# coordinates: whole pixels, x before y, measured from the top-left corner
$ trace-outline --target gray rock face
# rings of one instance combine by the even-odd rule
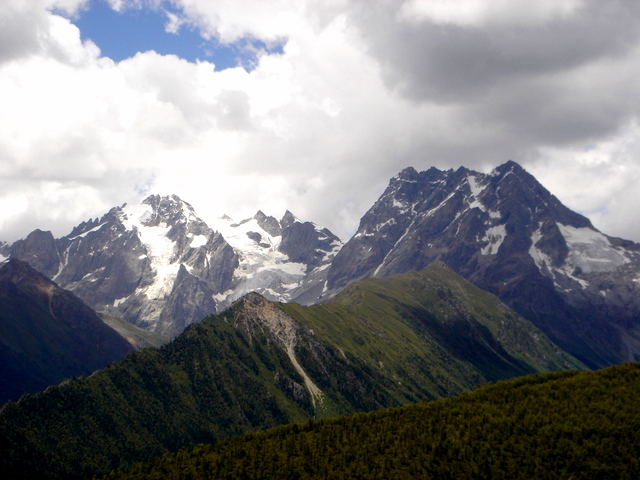
[[[15,252],[14,256],[22,259],[30,264],[31,266],[44,275],[50,277],[54,275],[57,271],[60,261],[53,235],[48,231],[42,231],[38,229],[29,234],[25,239],[19,240],[14,243],[10,251]]]
[[[510,161],[486,175],[463,168],[442,172],[434,167],[422,173],[408,167],[391,180],[388,188],[362,219],[357,233],[338,253],[328,273],[328,296],[356,280],[418,270],[436,260],[442,261],[478,286],[495,294],[521,314],[532,321],[562,347],[591,366],[601,366],[640,358],[640,289],[636,280],[640,277],[640,245],[604,235],[593,227],[588,219],[568,209],[516,163]]]
[[[77,295],[95,309],[125,319],[134,324],[168,336],[176,336],[188,325],[216,311],[214,295],[232,288],[239,257],[225,240],[196,215],[191,206],[176,196],[164,197],[154,195],[149,197],[139,206],[124,206],[114,208],[101,218],[81,223],[69,235],[55,240],[50,232],[33,231],[26,239],[17,241],[7,250],[10,257],[26,261],[64,287]]]
[[[331,252],[335,245],[340,244],[339,238],[332,234],[328,229],[318,230],[315,225],[310,222],[301,223],[297,221],[289,224],[282,229],[282,240],[279,249],[281,252],[286,253],[291,261],[304,263],[310,266],[315,267],[322,265],[325,261],[328,252]]]

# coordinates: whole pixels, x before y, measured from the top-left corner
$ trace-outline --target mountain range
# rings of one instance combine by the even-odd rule
[[[151,195],[140,205],[115,207],[101,218],[80,223],[69,235],[57,239],[49,232],[35,231],[12,245],[0,245],[0,256],[22,259],[98,311],[173,338],[188,325],[212,313],[220,313],[242,295],[254,291],[273,301],[296,302],[307,305],[328,300],[354,281],[418,270],[435,261],[442,261],[472,283],[496,295],[547,334],[556,343],[592,368],[640,359],[640,244],[599,233],[587,218],[567,208],[517,163],[510,161],[486,174],[463,168],[442,171],[435,168],[419,172],[409,166],[392,179],[383,194],[363,216],[356,234],[345,245],[328,230],[299,220],[287,211],[280,221],[259,211],[254,217],[236,223],[225,215],[207,225],[180,197]]]
[[[568,209],[533,177],[515,162],[509,161],[486,174],[464,169],[442,171],[434,168],[421,172],[409,167],[394,177],[383,194],[362,218],[357,232],[342,248],[332,263],[327,278],[328,296],[354,281],[420,269],[434,261],[442,261],[479,287],[493,293],[542,330],[556,343],[593,368],[640,359],[640,244],[608,236],[596,230],[587,218]]]
[[[510,161],[485,174],[466,169],[417,171],[408,167],[392,179],[384,193],[362,218],[357,233],[345,244],[325,228],[298,219],[288,210],[280,220],[260,212],[238,223],[227,216],[205,223],[189,204],[176,196],[151,195],[139,205],[124,205],[81,223],[63,238],[38,230],[12,244],[0,243],[0,347],[3,388],[9,400],[64,382],[0,407],[0,468],[16,477],[77,478],[101,474],[145,458],[279,424],[376,409],[460,394],[484,383],[537,372],[601,367],[640,358],[640,244],[599,233],[587,218],[567,208],[519,165]],[[148,344],[156,347],[127,354]]]

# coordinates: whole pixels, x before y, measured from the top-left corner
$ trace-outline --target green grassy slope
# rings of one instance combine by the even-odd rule
[[[114,472],[106,478],[111,480],[146,479],[299,479],[414,479],[418,478],[463,479],[637,479],[640,475],[640,395],[640,364],[627,364],[593,372],[564,372],[523,377],[480,388],[472,393],[452,398],[344,417],[283,426],[263,432],[252,433],[223,442],[214,447],[202,445],[195,449],[138,464],[127,473]]]
[[[121,335],[124,339],[128,341],[135,350],[139,350],[150,347],[159,347],[169,342],[170,338],[157,333],[148,331],[138,327],[125,320],[106,314],[99,314],[102,321]]]
[[[310,307],[274,304],[255,294],[249,294],[225,312],[191,326],[174,341],[158,349],[148,349],[134,354],[87,378],[75,379],[5,406],[0,412],[0,470],[5,478],[73,478],[102,473],[151,456],[222,439],[248,431],[288,423],[406,404],[424,398],[434,398],[461,393],[488,381],[539,371],[580,367],[579,363],[552,345],[540,332],[502,305],[495,297],[480,291],[442,265],[434,265],[422,271],[352,285],[332,303]]]
[[[346,288],[331,303],[305,307],[294,304],[282,305],[283,310],[312,329],[318,338],[356,356],[380,374],[394,380],[393,392],[415,402],[423,397],[434,398],[461,393],[481,383],[531,373],[584,367],[581,363],[562,351],[530,323],[505,306],[498,298],[476,287],[440,263],[433,263],[420,272],[410,272],[385,278],[365,280]]]

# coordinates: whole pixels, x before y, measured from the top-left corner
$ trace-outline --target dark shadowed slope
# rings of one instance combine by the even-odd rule
[[[17,260],[10,260],[0,267],[0,403],[17,399],[25,392],[34,393],[70,377],[90,373],[119,359],[132,350],[131,346],[116,332],[102,322],[95,312],[74,295],[62,289],[25,263]]]

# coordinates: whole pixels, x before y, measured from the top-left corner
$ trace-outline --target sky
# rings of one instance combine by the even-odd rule
[[[467,167],[484,173],[509,160],[517,161],[570,208],[588,216],[597,228],[609,235],[640,241],[637,209],[640,196],[640,2],[623,1],[541,0],[366,0],[3,0],[0,4],[0,240],[12,242],[35,229],[51,230],[56,237],[68,234],[74,226],[124,203],[137,203],[150,194],[176,194],[191,204],[205,221],[227,214],[238,221],[260,210],[279,219],[288,208],[299,218],[327,227],[346,241],[355,232],[360,218],[383,192],[390,178],[409,165],[419,170]]]

